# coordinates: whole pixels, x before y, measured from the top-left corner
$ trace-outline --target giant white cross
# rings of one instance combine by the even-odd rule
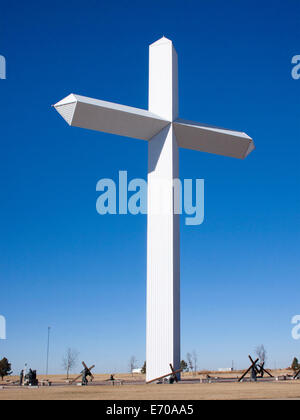
[[[179,216],[174,210],[175,198],[172,181],[179,178],[179,147],[243,159],[255,148],[251,138],[245,133],[178,119],[178,77],[177,54],[170,40],[164,37],[149,46],[149,103],[148,110],[144,110],[72,94],[54,105],[56,109],[69,125],[140,139],[148,141],[148,189],[147,242],[147,285],[146,380],[148,381],[168,373],[170,362],[176,370],[180,367],[180,251]],[[169,181],[164,187],[163,197],[154,185],[165,180]],[[158,208],[162,203],[165,210],[161,215],[150,208]]]

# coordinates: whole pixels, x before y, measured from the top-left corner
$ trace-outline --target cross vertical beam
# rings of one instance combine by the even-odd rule
[[[176,371],[180,366],[180,252],[179,215],[174,213],[174,201],[173,180],[179,178],[179,152],[176,137],[171,123],[149,141],[148,146],[148,202],[147,247],[147,310],[146,355],[147,366],[146,373],[146,382],[167,373],[170,362]],[[167,119],[171,122],[177,117],[178,110],[177,83],[177,55],[171,41],[164,38],[150,46],[149,87],[149,111]]]
[[[149,96],[148,107],[149,111],[171,122],[178,118],[178,62],[177,53],[171,41],[164,37],[149,46]]]

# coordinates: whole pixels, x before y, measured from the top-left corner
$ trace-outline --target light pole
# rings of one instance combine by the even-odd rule
[[[48,370],[49,354],[49,345],[50,335],[50,331],[51,327],[48,327],[48,332],[47,347],[47,354],[46,369],[46,376],[48,376]]]

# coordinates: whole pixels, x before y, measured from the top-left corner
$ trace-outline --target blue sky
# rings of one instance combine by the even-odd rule
[[[7,59],[7,80],[0,80],[0,186],[1,190],[0,225],[0,268],[1,290],[0,314],[7,319],[7,340],[0,340],[0,356],[8,356],[16,373],[26,362],[41,373],[45,371],[48,324],[51,328],[49,371],[53,373],[62,371],[61,360],[67,347],[75,348],[80,354],[79,359],[95,365],[98,372],[127,371],[130,356],[135,355],[140,366],[145,359],[146,242],[146,215],[99,216],[95,210],[97,181],[103,177],[117,179],[119,170],[127,170],[129,179],[147,177],[147,143],[141,141],[69,127],[50,106],[71,92],[136,107],[147,108],[148,68],[148,45],[164,35],[172,39],[179,56],[180,117],[247,132],[255,140],[256,150],[244,161],[185,150],[180,151],[180,178],[205,178],[205,222],[199,226],[187,226],[181,223],[181,299],[182,357],[194,350],[198,353],[198,368],[229,367],[233,359],[236,367],[247,367],[247,355],[263,342],[267,350],[269,367],[288,365],[294,356],[300,357],[300,342],[291,338],[291,316],[300,313],[299,292],[299,163],[300,143],[299,104],[300,82],[291,77],[291,58],[300,52],[299,38],[300,6],[298,0],[264,2],[252,0],[144,1],[87,1],[7,2],[1,6],[0,27],[0,53]]]

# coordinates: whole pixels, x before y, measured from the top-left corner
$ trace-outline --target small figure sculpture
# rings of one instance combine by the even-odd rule
[[[22,386],[23,384],[24,374],[24,370],[21,370],[20,375],[19,385]]]
[[[255,365],[256,364],[254,364],[251,369],[251,381],[255,381],[253,382],[257,381],[257,371]]]
[[[85,386],[89,383],[88,382],[87,377],[90,376],[90,377],[92,376],[90,370],[87,368],[83,368],[85,369],[81,372],[82,374],[82,385]]]

